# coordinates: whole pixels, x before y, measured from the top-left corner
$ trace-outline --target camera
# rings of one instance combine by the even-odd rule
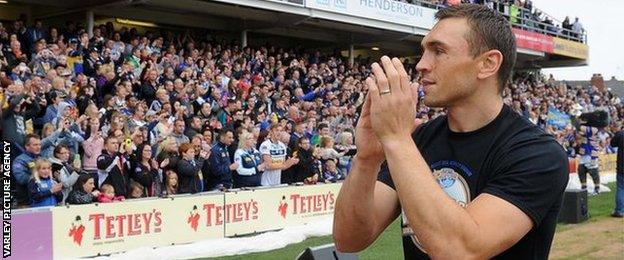
[[[610,120],[608,112],[607,112],[603,110],[596,110],[596,111],[584,113],[581,114],[578,119],[580,124],[581,125],[599,128],[607,127],[609,124]]]

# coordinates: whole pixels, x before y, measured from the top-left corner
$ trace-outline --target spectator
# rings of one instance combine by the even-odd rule
[[[56,206],[61,201],[63,196],[61,192],[62,188],[62,184],[56,182],[52,176],[51,163],[46,159],[36,159],[32,177],[28,183],[28,188],[31,200],[30,206],[33,207]]]
[[[325,161],[325,165],[324,169],[323,178],[326,182],[335,182],[343,179],[343,176],[338,169],[336,165],[336,161],[334,159],[330,159]]]
[[[101,155],[104,145],[104,139],[101,134],[99,130],[100,123],[97,118],[91,118],[89,121],[89,136],[83,143],[82,141],[82,146],[84,153],[82,165],[84,171],[92,175],[94,178],[98,177],[97,158]]]
[[[329,160],[336,160],[345,155],[347,151],[339,152],[334,149],[334,141],[331,137],[327,136],[323,136],[320,140],[320,150],[321,156],[324,161]]]
[[[580,18],[576,17],[574,22],[571,27],[573,32],[573,37],[578,38],[576,37],[580,37],[584,32],[584,29],[582,25],[579,21],[579,19]]]
[[[354,144],[353,134],[348,131],[343,131],[339,136],[340,144],[336,146],[336,150],[340,153],[345,153],[338,158],[338,168],[342,173],[346,175],[350,170],[351,161],[354,154],[355,154],[356,148]]]
[[[11,182],[13,186],[11,188],[14,199],[15,207],[22,207],[31,204],[28,188],[27,186],[29,181],[32,177],[35,166],[35,161],[40,158],[41,142],[38,136],[33,134],[30,134],[25,136],[25,152],[20,155],[14,160],[12,168],[13,173],[10,177],[14,178]]]
[[[308,178],[313,177],[314,175],[313,163],[314,159],[312,155],[312,151],[309,139],[305,137],[300,137],[297,142],[297,146],[293,153],[293,157],[299,158],[299,162],[293,166],[292,172],[293,174],[293,183],[304,182]]]
[[[126,188],[129,181],[129,162],[125,154],[127,148],[124,148],[125,144],[120,147],[118,139],[113,136],[106,137],[104,150],[97,160],[98,174],[98,185],[100,188],[104,184],[108,184],[113,187],[116,196],[124,196],[128,193]]]
[[[193,137],[201,132],[201,129],[202,123],[200,118],[196,116],[193,116],[189,121],[189,125],[184,132],[184,136],[185,134],[189,139]]]
[[[38,115],[40,110],[39,103],[33,102],[33,98],[32,94],[21,94],[25,89],[22,83],[10,85],[5,92],[5,104],[2,105],[2,136],[4,140],[8,140],[10,141],[14,151],[19,152],[24,150],[24,144],[28,121]]]
[[[233,141],[233,131],[229,129],[223,129],[219,134],[219,141],[213,146],[207,163],[204,164],[204,175],[207,176],[208,190],[213,190],[230,189],[233,185],[232,175],[230,171],[236,170],[239,166],[236,162],[232,163],[227,147],[231,145]]]
[[[195,160],[195,151],[193,145],[187,142],[180,145],[179,152],[180,160],[177,165],[177,173],[179,177],[179,193],[195,193],[203,191],[203,187],[200,176],[200,167]]]
[[[131,182],[129,188],[129,194],[128,198],[131,199],[136,199],[145,197],[145,187],[143,186],[139,183],[135,182]]]
[[[239,139],[238,148],[235,153],[234,158],[234,162],[240,166],[236,168],[236,174],[233,175],[233,180],[234,188],[251,187],[261,186],[261,173],[264,169],[264,164],[261,164],[260,152],[256,149],[255,150],[256,141],[255,137],[250,133],[245,131],[240,134]]]
[[[175,121],[175,123],[173,133],[172,132],[171,137],[177,142],[178,146],[179,146],[185,143],[189,143],[190,142],[190,138],[188,136],[184,135],[185,128],[185,124],[184,120],[180,119],[179,119]]]
[[[259,149],[262,156],[262,163],[265,164],[265,171],[262,175],[261,182],[262,186],[266,186],[279,185],[281,182],[281,171],[289,168],[299,162],[299,159],[292,157],[287,159],[287,150],[286,145],[279,140],[283,132],[283,127],[277,124],[273,124],[270,128],[269,135],[269,139],[268,139],[262,143]]]
[[[66,201],[67,204],[89,204],[95,201],[100,194],[99,190],[94,190],[95,186],[95,182],[93,177],[89,174],[83,174],[78,177],[76,182],[73,187],[72,191],[70,192]]]
[[[178,177],[174,170],[167,170],[165,173],[165,183],[164,181],[165,188],[163,192],[163,196],[166,196],[178,194]]]
[[[103,184],[100,189],[101,189],[101,192],[97,198],[98,202],[103,203],[110,203],[120,201],[118,202],[125,201],[125,200],[124,196],[118,196],[114,195],[116,194],[115,190],[113,186],[109,184]]]
[[[131,164],[133,169],[131,178],[136,182],[137,182],[147,189],[141,193],[146,194],[149,196],[156,196],[156,194],[160,194],[162,185],[161,166],[152,155],[152,147],[148,144],[140,144],[133,155]]]
[[[63,185],[62,192],[62,199],[63,200],[59,201],[64,203],[70,193],[73,186],[77,180],[79,176],[80,169],[74,165],[70,165],[69,162],[71,155],[69,148],[65,144],[61,144],[56,146],[54,150],[54,157],[50,159],[52,166],[52,170],[54,178]]]
[[[156,159],[159,163],[163,163],[163,169],[168,168],[175,169],[180,158],[178,154],[178,149],[179,147],[176,141],[173,138],[169,137],[162,142],[158,148],[157,153]]]

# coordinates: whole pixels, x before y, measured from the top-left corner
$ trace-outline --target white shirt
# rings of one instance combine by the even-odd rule
[[[272,163],[284,163],[286,159],[286,146],[282,142],[278,141],[274,143],[269,139],[261,144],[260,148],[260,152],[262,156],[266,155],[270,155]],[[279,185],[281,182],[281,170],[267,170],[262,174],[261,181],[261,185],[266,186]]]

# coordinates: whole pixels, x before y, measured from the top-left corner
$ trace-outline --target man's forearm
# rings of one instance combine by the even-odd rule
[[[476,230],[476,225],[467,211],[462,208],[441,189],[432,175],[431,170],[411,139],[399,140],[383,144],[387,162],[402,208],[408,219],[410,226],[418,236],[427,251],[433,257],[442,256],[438,253],[449,252],[446,248],[451,247],[460,252],[467,247],[465,238]]]
[[[368,245],[374,237],[376,225],[375,220],[374,192],[377,174],[380,168],[379,164],[368,165],[360,160],[356,156],[353,161],[353,165],[351,171],[342,186],[336,202],[336,206],[334,216],[334,238],[337,244],[349,243],[348,249],[356,248],[360,249]]]

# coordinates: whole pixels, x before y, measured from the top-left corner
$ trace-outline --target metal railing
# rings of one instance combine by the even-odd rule
[[[507,20],[511,23],[512,27],[518,28],[529,31],[535,32],[582,43],[587,43],[587,35],[585,31],[577,32],[568,29],[562,28],[562,24],[555,19],[552,19],[552,24],[542,22],[535,17],[531,10],[518,6],[513,7],[507,4],[493,2],[489,2],[485,4],[492,9],[504,15]],[[433,3],[423,0],[411,0],[410,3],[417,5],[438,10],[446,8],[448,6]],[[516,14],[512,14],[512,9],[518,10]],[[547,15],[547,17],[552,18],[551,16]]]

